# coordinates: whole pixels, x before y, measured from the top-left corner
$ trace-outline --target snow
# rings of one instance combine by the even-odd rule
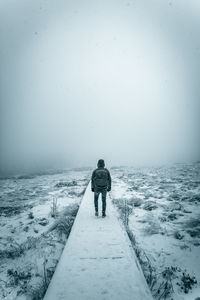
[[[80,203],[85,188],[89,180],[90,171],[65,170],[61,173],[54,173],[50,175],[42,175],[28,176],[22,179],[19,176],[0,180],[0,224],[1,228],[0,235],[0,299],[13,300],[24,297],[29,297],[26,293],[26,285],[28,293],[33,288],[37,290],[37,285],[42,284],[43,276],[43,265],[45,258],[49,258],[45,268],[50,270],[54,269],[59,259],[67,239],[66,236],[60,236],[56,230],[49,232],[56,219],[51,216],[51,210],[53,197],[57,199],[57,210],[60,214],[73,204],[75,205]],[[16,272],[31,273],[31,277],[27,279],[25,284],[23,279],[18,281],[18,283],[13,283],[13,277],[8,275],[8,270],[12,270]],[[46,225],[41,225],[40,219],[46,220]],[[8,251],[14,250],[12,257],[8,255]],[[60,187],[56,186],[61,183],[65,183]],[[23,253],[18,253],[22,247]],[[31,212],[32,218],[28,217]]]
[[[184,300],[193,299],[200,296],[200,253],[199,249],[200,245],[200,228],[192,225],[188,226],[193,219],[199,220],[200,214],[200,183],[199,179],[200,171],[200,163],[193,164],[180,164],[169,166],[164,166],[157,168],[120,168],[113,171],[113,185],[111,197],[119,202],[123,203],[125,199],[141,199],[141,205],[137,207],[133,207],[132,213],[129,217],[129,228],[134,234],[138,247],[145,251],[157,273],[160,274],[167,267],[174,266],[181,270],[175,274],[177,276],[172,280],[174,293],[166,299]],[[193,286],[188,292],[188,294],[183,293],[177,283],[181,282],[182,272],[195,276],[198,284]],[[156,208],[149,210],[145,210],[145,204],[151,201],[156,204]],[[198,230],[196,235],[192,236],[188,233],[188,230]],[[174,233],[177,232],[183,237],[180,239],[175,238]],[[177,216],[174,220],[167,217],[173,213]],[[162,276],[158,276],[158,287],[162,280]]]
[[[49,232],[55,220],[51,215],[52,200],[57,198],[57,208],[60,214],[72,204],[79,204],[92,173],[92,169],[69,170],[36,176],[19,176],[0,180],[0,252],[2,256],[0,260],[0,299],[12,300],[27,297],[25,286],[37,289],[37,285],[41,285],[43,280],[43,267],[44,259],[49,258],[46,266],[47,270],[54,270],[62,254],[63,249],[68,252],[71,244],[74,248],[65,265],[73,267],[76,255],[80,255],[79,263],[74,270],[73,278],[65,280],[64,285],[71,289],[87,287],[88,291],[87,295],[96,291],[102,285],[102,294],[98,294],[101,299],[106,299],[107,295],[112,296],[110,287],[117,287],[118,294],[122,291],[129,290],[129,282],[134,285],[136,279],[135,274],[135,269],[131,264],[135,259],[135,255],[131,248],[121,221],[116,219],[120,217],[111,203],[125,203],[125,199],[136,202],[129,217],[129,228],[134,235],[138,247],[145,252],[158,275],[157,280],[158,287],[162,282],[162,273],[165,268],[173,266],[181,269],[172,280],[174,292],[165,299],[181,300],[193,300],[200,296],[200,206],[200,162],[191,164],[176,164],[171,166],[151,167],[146,168],[120,167],[111,168],[112,184],[112,189],[107,202],[107,215],[105,219],[94,217],[93,195],[90,191],[86,192],[88,198],[81,203],[81,207],[68,240],[65,236],[60,237],[56,230]],[[181,276],[184,271],[197,278],[197,282],[186,295],[177,284],[181,282]],[[7,274],[10,269],[17,272],[32,273],[26,284],[21,279],[17,284],[13,284],[13,278]],[[24,251],[22,255],[14,257],[3,257],[4,253],[16,248],[16,254],[22,244]],[[80,228],[76,224],[80,216],[84,222]],[[39,219],[47,219],[48,223],[44,226],[39,223]],[[155,207],[151,210],[146,209],[151,201]],[[80,286],[76,286],[76,280],[82,282]],[[33,241],[33,247],[25,249],[26,245],[30,246]],[[95,277],[96,289],[92,284]],[[85,278],[90,277],[89,285]],[[35,218],[28,217],[31,212]],[[180,239],[175,236],[176,231],[180,237]],[[196,219],[196,226],[192,221]],[[19,292],[23,293],[16,298]],[[104,278],[108,272],[109,277]],[[127,273],[123,271],[127,267]],[[99,254],[98,248],[102,249]],[[172,219],[175,213],[176,218]],[[107,238],[111,239],[108,243]]]
[[[135,299],[152,299],[152,297],[140,267],[127,235],[124,229],[120,224],[115,210],[108,195],[107,204],[107,214],[106,218],[98,217],[94,216],[93,194],[90,190],[90,183],[85,193],[70,235],[45,296],[44,300],[64,299],[83,300],[88,300],[99,299],[104,300],[111,299],[120,300],[133,299],[133,294]]]

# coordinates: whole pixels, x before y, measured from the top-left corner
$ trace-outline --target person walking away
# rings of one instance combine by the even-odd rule
[[[105,217],[106,215],[106,200],[107,192],[110,192],[111,190],[111,179],[110,172],[105,168],[105,164],[103,159],[99,159],[97,165],[97,169],[94,170],[92,174],[91,183],[91,189],[93,193],[94,191],[94,202],[95,212],[95,216],[98,216],[98,200],[100,193],[102,196],[102,217]]]

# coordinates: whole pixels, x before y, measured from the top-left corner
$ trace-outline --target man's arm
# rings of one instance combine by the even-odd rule
[[[92,174],[91,181],[91,190],[94,191],[94,181],[95,173],[95,169]]]
[[[108,191],[112,190],[111,189],[111,180],[112,182],[110,173],[107,169],[108,173]]]

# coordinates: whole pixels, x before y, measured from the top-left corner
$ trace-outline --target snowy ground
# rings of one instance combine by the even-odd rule
[[[123,208],[126,202],[128,206],[129,215],[129,227],[135,237],[138,254],[147,277],[149,268],[152,277],[150,281],[153,286],[152,290],[156,299],[161,299],[158,290],[163,290],[162,282],[168,278],[174,291],[167,299],[189,299],[193,300],[200,296],[200,178],[200,163],[194,164],[179,164],[171,166],[163,166],[159,168],[132,168],[122,167],[110,169],[113,182],[111,196],[117,207]],[[69,215],[75,213],[72,205],[80,203],[85,188],[91,176],[91,169],[84,170],[64,170],[60,172],[52,172],[38,176],[18,176],[0,180],[0,224],[1,228],[0,237],[0,299],[15,299],[22,292],[31,291],[32,295],[37,295],[44,285],[45,275],[51,277],[66,242],[68,233],[62,222],[56,228],[55,219],[51,216],[53,200],[57,198],[57,210],[59,215],[56,220],[62,215],[68,217],[69,225],[73,223]],[[196,277],[197,283],[192,279],[193,275]]]
[[[179,164],[168,167],[164,166],[159,168],[116,168],[111,170],[113,177],[113,184],[112,197],[115,204],[120,208],[122,213],[126,203],[129,214],[129,227],[135,237],[137,246],[139,250],[139,256],[143,254],[141,261],[147,277],[151,271],[152,280],[150,280],[153,285],[152,290],[156,299],[160,299],[163,288],[162,283],[166,281],[166,277],[168,277],[168,290],[172,287],[174,291],[165,298],[169,299],[195,299],[200,296],[200,191],[200,163],[187,165]]]
[[[42,175],[17,176],[12,178],[0,180],[0,225],[1,229],[0,234],[0,299],[15,299],[28,292],[32,297],[29,299],[39,299],[54,271],[63,249],[70,229],[74,219],[72,215],[77,212],[78,205],[81,200],[88,182],[91,171],[85,170],[66,170],[62,172]],[[56,208],[57,217],[52,217],[53,209],[52,211],[53,201],[57,201]]]

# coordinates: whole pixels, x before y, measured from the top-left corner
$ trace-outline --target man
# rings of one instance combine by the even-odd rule
[[[107,192],[111,191],[111,179],[110,172],[105,168],[105,164],[103,159],[100,159],[98,162],[97,166],[98,168],[93,171],[91,181],[91,189],[93,193],[94,191],[94,200],[95,212],[95,216],[98,216],[98,199],[101,192],[102,195],[102,217],[105,217],[106,215],[106,196]]]

